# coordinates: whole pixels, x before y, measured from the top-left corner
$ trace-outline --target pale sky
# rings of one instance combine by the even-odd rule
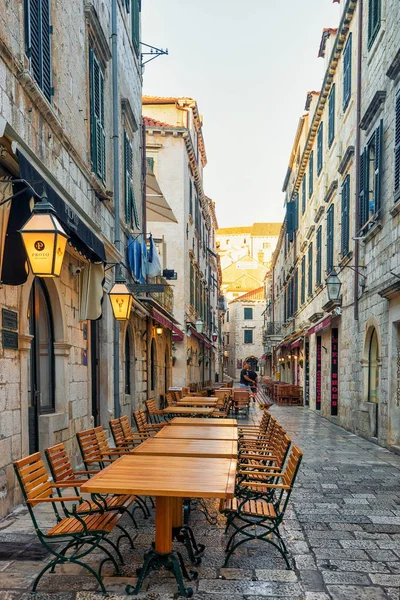
[[[204,192],[216,202],[219,227],[239,226],[264,221],[281,221],[284,213],[282,187],[299,118],[304,111],[307,90],[320,90],[326,61],[317,57],[323,27],[338,27],[341,7],[332,0],[191,0],[145,0],[142,4],[142,41],[158,47],[168,48],[169,56],[160,57],[146,66],[144,74],[144,94],[162,96],[187,96],[196,99],[204,121],[203,130],[208,163],[204,170]]]

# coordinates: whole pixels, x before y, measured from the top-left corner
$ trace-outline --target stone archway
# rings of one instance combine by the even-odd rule
[[[380,393],[381,371],[381,348],[382,348],[380,331],[378,321],[373,317],[367,320],[364,340],[362,364],[363,380],[363,400],[369,414],[369,426],[371,438],[379,438],[380,418]]]

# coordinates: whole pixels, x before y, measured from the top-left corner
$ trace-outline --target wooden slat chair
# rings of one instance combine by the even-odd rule
[[[65,483],[74,488],[76,494],[79,495],[79,488],[90,476],[99,472],[99,470],[82,470],[74,471],[64,445],[65,444],[61,443],[44,450],[50,470],[52,476],[55,483]],[[134,509],[142,508],[137,502],[136,496],[132,495],[108,495],[104,496],[100,496],[95,500],[84,500],[76,507],[79,514],[99,511],[99,503],[103,510],[110,511],[116,511],[128,514],[132,521],[135,528],[138,528],[133,513]],[[133,543],[131,539],[131,545],[133,548]],[[85,475],[84,479],[81,475]]]
[[[89,571],[96,579],[100,586],[103,593],[108,594],[101,577],[101,571],[103,564],[110,559],[115,568],[116,574],[120,575],[119,566],[112,552],[103,543],[107,543],[117,555],[121,563],[124,563],[118,545],[125,534],[121,535],[115,543],[108,537],[117,525],[122,515],[118,512],[103,512],[99,511],[87,514],[78,514],[76,504],[69,510],[65,504],[72,502],[79,504],[83,499],[78,495],[63,496],[53,494],[53,490],[70,487],[70,484],[53,484],[48,477],[44,463],[39,452],[17,461],[13,464],[16,475],[22,490],[23,496],[40,542],[52,556],[51,560],[44,566],[36,578],[31,591],[35,593],[40,580],[47,571],[53,572],[58,564],[72,563],[77,564]],[[34,508],[39,504],[51,503],[54,511],[54,523],[47,531],[43,531],[36,518]],[[97,549],[102,550],[106,556],[100,563],[97,571],[82,559]],[[51,519],[50,514],[47,519]]]
[[[152,423],[159,424],[162,420],[164,425],[165,423],[164,416],[165,418],[165,416],[162,410],[158,409],[156,405],[155,399],[153,398],[154,399],[149,399],[145,401],[146,406],[148,415],[149,417],[149,422]]]
[[[239,414],[239,411],[243,411],[247,417],[249,413],[250,397],[250,391],[243,389],[234,390],[233,391],[233,408],[236,414]]]
[[[269,418],[263,419],[260,423],[258,427],[254,429],[241,429],[238,436],[239,438],[239,444],[243,444],[248,441],[250,442],[252,441],[263,440],[270,435],[273,430],[274,426],[278,423],[275,417],[270,414]]]
[[[143,441],[149,437],[147,434],[134,433],[126,435],[121,422],[121,418],[117,418],[109,421],[111,431],[115,445],[117,449],[132,449],[136,447]]]
[[[228,417],[231,410],[232,403],[232,399],[230,397],[226,397],[221,408],[220,409],[218,405],[220,401],[218,399],[215,409],[211,415],[211,417],[216,418],[226,418]]]
[[[283,521],[303,455],[298,446],[293,446],[284,472],[274,474],[275,479],[279,479],[280,483],[272,483],[256,482],[251,480],[242,482],[242,486],[248,486],[248,493],[246,497],[230,499],[225,501],[222,511],[228,518],[226,528],[233,527],[234,531],[229,540],[226,547],[227,554],[223,567],[227,566],[231,556],[237,548],[248,541],[257,539],[272,545],[279,551],[285,561],[287,568],[291,568],[289,561],[289,552],[278,528]],[[275,492],[274,500],[270,503],[264,489]]]
[[[109,464],[121,456],[132,454],[130,449],[112,448],[109,446],[106,434],[102,426],[98,427],[76,433],[77,437],[78,443],[85,467],[88,471],[96,464],[98,469],[102,469]],[[150,514],[145,502],[139,497],[135,497],[142,512],[146,519]]]
[[[268,452],[271,446],[277,443],[283,436],[286,433],[280,424],[275,420],[271,420],[264,436],[259,436],[255,439],[248,438],[239,440],[239,457],[247,457],[247,454],[256,452],[257,453]]]
[[[173,406],[177,403],[172,394],[172,392],[168,392],[166,395],[167,406]]]
[[[144,410],[141,409],[134,411],[133,416],[138,432],[142,434],[149,433],[156,433],[165,426],[165,424],[159,423],[148,423]]]
[[[253,436],[262,435],[264,434],[270,420],[272,416],[267,409],[264,409],[262,417],[260,423],[257,425],[244,425],[238,427],[238,433],[239,437]]]

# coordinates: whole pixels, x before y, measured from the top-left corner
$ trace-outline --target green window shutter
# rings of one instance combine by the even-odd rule
[[[370,49],[373,43],[380,28],[381,22],[381,0],[369,0],[368,5],[368,49]]]
[[[293,202],[288,202],[286,206],[286,230],[289,243],[293,240],[294,235],[295,215],[295,203]]]
[[[252,320],[253,318],[253,308],[251,307],[244,307],[244,320]]]
[[[313,246],[311,242],[308,249],[308,295],[311,296],[313,291]]]
[[[394,171],[394,183],[395,201],[400,198],[400,90],[396,94],[395,113],[395,134],[394,151],[395,155],[394,162],[395,160]]]
[[[140,0],[132,0],[132,39],[135,50],[137,55],[139,54],[140,44]]]
[[[321,122],[321,123],[318,130],[317,143],[317,171],[318,177],[320,173],[321,173],[323,165],[323,122]]]
[[[301,266],[301,304],[302,306],[305,302],[305,263],[306,257],[304,256],[302,257]]]
[[[294,275],[294,285],[293,289],[294,303],[294,313],[296,313],[298,309],[298,268],[296,268]]]
[[[359,231],[361,231],[367,220],[368,211],[367,168],[366,168],[368,156],[367,149],[365,149],[360,157],[359,188],[358,208],[359,210]],[[360,232],[355,232],[357,234]]]
[[[106,163],[106,155],[104,121],[104,75],[96,56],[92,48],[89,48],[89,55],[90,85],[90,117],[91,121],[90,125],[91,135],[91,162],[93,172],[105,183]]]
[[[51,42],[50,5],[49,0],[25,0],[25,39],[26,53],[30,61],[30,66],[35,80],[49,102],[51,101],[52,94],[51,59]]]
[[[309,198],[311,198],[313,193],[313,182],[314,176],[313,172],[314,164],[314,151],[312,151],[310,155],[309,164]]]
[[[343,111],[345,111],[349,103],[351,95],[351,82],[352,60],[352,35],[350,32],[345,48],[343,55]]]
[[[341,201],[341,253],[342,257],[348,256],[349,250],[349,221],[350,199],[350,175],[348,174],[344,181],[342,186]]]
[[[296,231],[298,230],[299,220],[298,207],[299,209],[299,197],[298,192],[295,196],[294,201],[294,231]]]
[[[326,270],[328,274],[332,271],[334,264],[334,205],[331,205],[327,213],[327,261]]]
[[[328,146],[331,147],[335,136],[335,84],[333,84],[329,95],[328,106]]]
[[[316,256],[316,284],[319,285],[322,283],[322,226],[320,226],[317,231],[317,235],[316,237],[317,241]]]
[[[374,170],[374,210],[375,214],[379,213],[381,206],[381,184],[383,148],[383,120],[381,120],[379,125],[375,132],[375,147]]]
[[[306,207],[306,175],[304,174],[302,182],[302,214],[304,214]]]
[[[194,306],[194,273],[193,264],[194,263],[190,262],[190,305],[193,306]]]
[[[147,167],[147,171],[151,173],[155,172],[154,171],[154,158],[152,157],[146,157]]]
[[[133,152],[132,145],[125,131],[124,132],[124,175],[125,183],[124,196],[125,218],[127,225],[133,229],[140,229],[140,221],[137,209],[136,198],[135,200],[133,181]]]
[[[247,344],[252,344],[253,342],[253,330],[244,330],[244,343]]]
[[[189,212],[190,216],[193,216],[193,184],[191,180],[189,180]]]

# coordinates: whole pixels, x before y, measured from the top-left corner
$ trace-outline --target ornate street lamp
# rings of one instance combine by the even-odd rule
[[[218,333],[214,331],[212,334],[212,341],[215,343],[217,341],[218,337]]]
[[[44,187],[41,200],[35,204],[31,215],[20,231],[27,255],[28,260],[33,274],[42,277],[59,277],[61,270],[67,242],[69,236],[66,234],[56,216],[56,211],[52,205],[48,200],[46,191]]]
[[[196,330],[200,335],[203,331],[204,323],[200,318],[196,321],[195,326]]]
[[[162,335],[163,332],[163,328],[161,327],[156,327],[156,334],[158,335]]]
[[[340,298],[341,286],[341,282],[335,270],[333,270],[330,274],[326,281],[326,285],[328,294],[329,301],[338,301]]]
[[[130,319],[129,318],[133,302],[133,296],[127,287],[124,279],[120,275],[116,277],[115,283],[109,293],[111,303],[115,319],[121,321]]]

